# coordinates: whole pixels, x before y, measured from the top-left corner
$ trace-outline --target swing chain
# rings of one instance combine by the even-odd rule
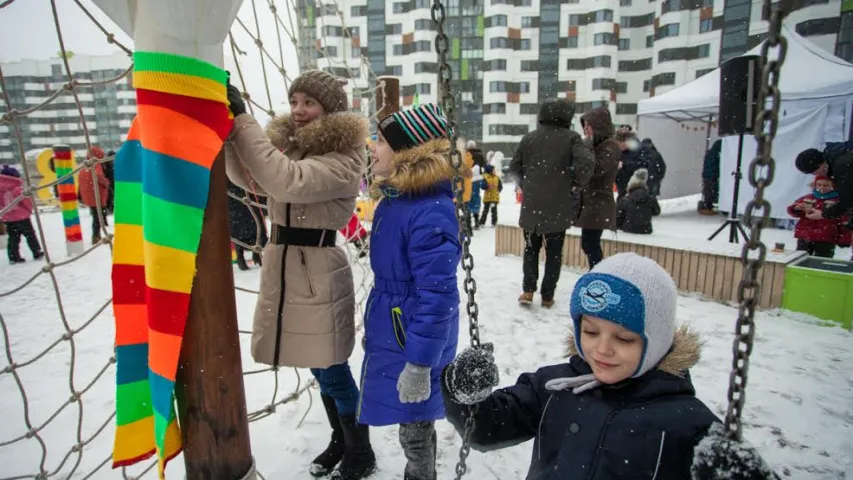
[[[775,160],[771,157],[772,143],[779,125],[779,112],[781,97],[778,86],[781,68],[787,52],[787,41],[782,35],[783,19],[789,10],[784,1],[775,3],[770,0],[764,0],[764,14],[769,20],[768,38],[762,46],[759,67],[762,73],[761,87],[758,93],[754,130],[753,134],[757,143],[757,152],[749,167],[748,178],[750,184],[755,190],[754,199],[749,201],[744,213],[744,220],[751,232],[742,250],[743,276],[738,287],[739,310],[733,347],[733,358],[728,395],[728,407],[725,423],[726,435],[730,440],[740,441],[742,433],[742,415],[744,406],[749,358],[752,352],[755,332],[754,315],[760,299],[761,286],[759,280],[767,254],[767,247],[761,240],[762,229],[769,221],[771,206],[765,198],[765,190],[772,182],[775,170]],[[769,49],[777,47],[775,60],[769,58]],[[756,252],[750,258],[750,252]]]
[[[441,0],[434,0],[431,9],[431,17],[437,28],[435,40],[435,48],[439,59],[438,78],[440,93],[440,104],[448,123],[447,136],[450,143],[450,161],[456,172],[453,182],[453,190],[456,207],[456,216],[460,226],[460,233],[463,251],[461,262],[465,275],[463,284],[467,299],[466,307],[469,323],[470,344],[477,349],[480,345],[478,317],[478,306],[475,299],[476,283],[472,274],[474,266],[473,256],[470,251],[470,233],[466,230],[471,215],[463,201],[464,182],[461,176],[462,158],[457,145],[458,132],[455,117],[456,101],[451,89],[452,69],[448,62],[449,39],[445,31],[446,10]],[[456,480],[460,480],[467,472],[466,460],[470,453],[470,438],[474,430],[475,424],[476,405],[468,406],[468,415],[459,454],[459,460],[456,466]]]

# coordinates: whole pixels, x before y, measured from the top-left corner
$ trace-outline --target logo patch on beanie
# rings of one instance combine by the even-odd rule
[[[609,284],[600,280],[594,280],[587,285],[581,288],[579,293],[582,307],[587,311],[591,313],[599,312],[605,309],[609,305],[618,305],[621,301],[621,296],[613,292]]]

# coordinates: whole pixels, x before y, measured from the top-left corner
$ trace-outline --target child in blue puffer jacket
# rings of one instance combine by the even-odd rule
[[[432,103],[391,115],[379,123],[377,141],[371,145],[372,172],[383,179],[375,183],[380,200],[374,213],[370,242],[370,259],[375,282],[367,301],[365,317],[365,356],[362,368],[358,419],[360,423],[377,426],[400,424],[399,439],[407,460],[404,476],[405,480],[434,480],[436,476],[436,436],[434,421],[445,417],[440,388],[441,371],[454,359],[457,345],[460,300],[457,283],[457,269],[461,256],[458,225],[453,198],[452,180],[456,172],[447,159],[449,144],[445,137],[448,128],[441,110]]]

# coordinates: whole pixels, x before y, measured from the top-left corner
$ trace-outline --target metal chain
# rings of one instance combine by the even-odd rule
[[[781,98],[778,86],[781,67],[786,56],[787,42],[782,35],[782,23],[787,11],[780,1],[776,6],[771,0],[764,0],[764,12],[769,21],[768,37],[761,50],[760,66],[762,81],[757,100],[757,114],[753,134],[757,142],[757,152],[749,167],[748,180],[755,190],[754,199],[749,202],[744,212],[744,221],[750,229],[750,235],[742,251],[743,275],[738,288],[739,309],[733,351],[733,358],[728,395],[729,404],[725,421],[726,436],[735,441],[740,440],[742,432],[742,415],[744,407],[749,359],[752,352],[755,331],[754,314],[759,301],[761,287],[758,277],[764,265],[767,249],[761,238],[762,229],[768,223],[771,207],[765,196],[765,190],[772,182],[775,169],[775,162],[771,155],[772,143],[778,129]],[[778,47],[776,59],[769,59],[769,49]],[[749,252],[757,252],[751,258]]]
[[[441,91],[440,104],[448,122],[447,137],[450,142],[449,160],[455,169],[456,173],[453,183],[453,190],[456,201],[456,214],[460,227],[460,234],[463,250],[461,263],[465,274],[463,285],[468,298],[466,306],[469,323],[470,342],[472,347],[480,348],[478,316],[478,306],[475,298],[476,290],[476,282],[473,276],[474,261],[470,249],[471,232],[466,230],[469,223],[470,213],[463,201],[464,182],[461,176],[462,158],[457,146],[458,131],[455,119],[456,100],[451,89],[452,71],[448,61],[449,40],[444,28],[446,16],[445,8],[441,0],[434,0],[431,9],[432,20],[437,25],[437,33],[435,39],[435,47],[439,59],[438,80]],[[465,422],[465,428],[459,454],[459,460],[456,466],[456,480],[460,480],[467,472],[466,460],[470,453],[470,439],[475,427],[476,404],[468,407],[468,416]]]

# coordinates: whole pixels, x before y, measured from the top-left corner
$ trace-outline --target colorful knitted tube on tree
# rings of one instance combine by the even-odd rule
[[[137,96],[138,112],[125,142],[117,155],[115,169],[115,236],[112,278],[116,334],[117,381],[116,400],[116,430],[113,455],[113,468],[133,464],[157,453],[161,479],[167,462],[182,450],[181,437],[175,414],[174,388],[182,341],[187,318],[205,207],[208,199],[211,167],[233,125],[226,97],[227,72],[197,59],[155,52],[135,52],[133,78]]]
[[[54,166],[57,178],[61,178],[67,175],[69,176],[57,184],[57,190],[61,207],[66,238],[66,242],[70,244],[82,242],[82,234],[79,215],[76,189],[74,176],[71,174],[75,167],[75,163],[72,149],[67,146],[57,146],[53,148]]]

